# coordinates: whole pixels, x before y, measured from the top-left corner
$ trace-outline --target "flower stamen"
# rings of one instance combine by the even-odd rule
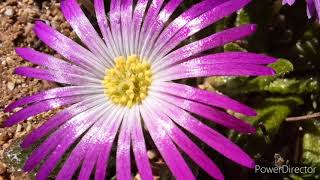
[[[141,103],[143,99],[147,96],[149,86],[151,85],[152,79],[151,67],[150,64],[142,60],[136,55],[131,55],[127,57],[127,59],[123,56],[116,57],[115,60],[116,63],[114,67],[106,70],[106,74],[103,81],[103,85],[105,90],[105,95],[110,98],[113,103],[129,107],[132,107],[133,105]]]

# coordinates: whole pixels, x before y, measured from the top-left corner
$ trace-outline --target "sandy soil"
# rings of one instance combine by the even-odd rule
[[[55,0],[42,1],[28,0],[4,0],[6,1],[0,0],[0,70],[1,74],[0,79],[0,92],[1,96],[0,101],[0,123],[3,123],[9,114],[3,112],[3,108],[9,103],[21,97],[32,94],[36,92],[50,88],[57,85],[52,83],[23,77],[13,74],[14,69],[19,66],[28,66],[32,65],[15,54],[15,47],[30,47],[50,54],[54,54],[53,50],[48,49],[45,45],[38,40],[32,30],[35,20],[43,20],[67,36],[75,37],[74,33],[71,33],[70,27],[68,25],[65,21],[59,9],[61,5]],[[6,128],[0,128],[0,179],[29,179],[33,176],[27,173],[23,173],[21,169],[5,162],[4,158],[4,154],[10,147],[33,129],[37,127],[53,113],[49,112],[36,117],[30,118],[26,121],[12,127]]]

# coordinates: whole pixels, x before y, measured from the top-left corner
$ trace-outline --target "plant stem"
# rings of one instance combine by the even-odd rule
[[[316,118],[320,118],[320,112],[315,113],[302,116],[292,117],[290,117],[286,118],[286,121],[298,121],[312,119]]]

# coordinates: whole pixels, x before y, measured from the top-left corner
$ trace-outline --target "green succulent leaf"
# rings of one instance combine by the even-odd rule
[[[229,43],[225,45],[224,46],[224,51],[241,51],[243,52],[248,51],[246,49],[242,47],[237,43]]]
[[[251,22],[249,13],[244,9],[242,9],[237,12],[236,22],[235,20],[235,25],[238,26],[245,24],[247,24]]]
[[[269,66],[271,67],[277,72],[277,76],[282,76],[291,72],[294,70],[293,64],[288,60],[284,59],[279,59],[279,60]]]
[[[320,126],[317,120],[313,122],[310,122],[308,127],[306,128],[307,132],[306,132],[303,137],[303,141],[302,152],[303,150],[302,157],[302,161],[304,165],[315,167],[317,168],[316,172],[317,173],[313,175],[318,177],[319,180],[320,172],[320,158],[319,160],[320,154]]]
[[[294,96],[290,96],[286,97],[283,97],[267,98],[262,102],[263,106],[257,108],[258,115],[255,117],[247,118],[248,121],[255,126],[258,126],[259,123],[263,123],[265,127],[268,134],[272,137],[276,134],[277,134],[280,126],[287,116],[291,114],[294,109],[298,106],[303,104],[303,100],[301,98]],[[263,135],[262,131],[258,129],[257,134],[259,136]]]

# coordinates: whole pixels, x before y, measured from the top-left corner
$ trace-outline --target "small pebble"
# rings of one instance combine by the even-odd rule
[[[0,133],[0,143],[1,145],[5,143],[9,138],[8,134],[4,132]]]
[[[8,82],[7,86],[9,90],[13,90],[15,88],[15,84],[11,82]]]
[[[30,33],[34,25],[32,23],[28,23],[24,28],[24,33],[26,34]]]
[[[135,175],[134,180],[141,180],[141,178],[140,174],[136,174],[136,177]]]
[[[1,162],[0,163],[0,174],[4,174],[6,172],[6,168],[7,169],[5,164]]]
[[[149,150],[148,152],[147,150],[147,154],[149,158],[149,159],[153,160],[154,158],[155,160],[156,154],[153,150]]]
[[[9,17],[13,16],[13,12],[14,14],[13,9],[9,8],[10,9],[6,9],[6,12],[5,10],[4,14]]]

